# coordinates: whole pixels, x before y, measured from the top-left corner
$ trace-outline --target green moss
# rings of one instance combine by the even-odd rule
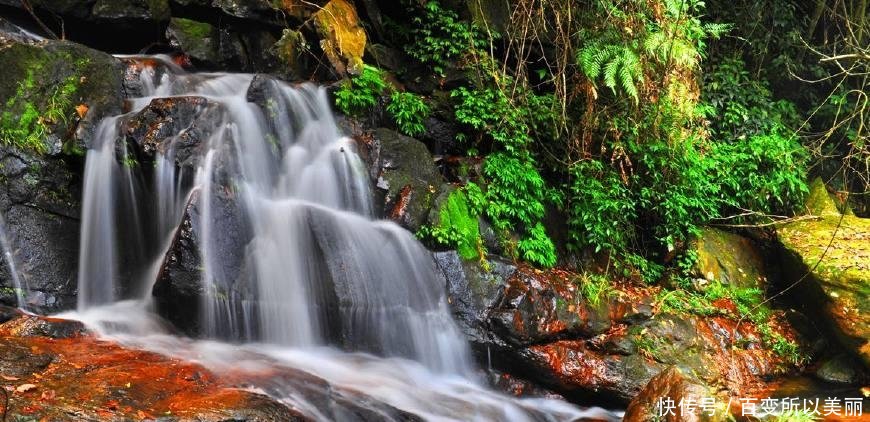
[[[172,18],[172,25],[176,28],[181,31],[187,36],[195,38],[207,38],[211,36],[213,27],[210,24],[183,18]]]
[[[54,126],[59,123],[66,123],[67,118],[73,111],[73,99],[79,88],[81,70],[89,63],[87,59],[74,60],[67,54],[60,54],[60,57],[50,56],[31,59],[25,63],[24,78],[18,82],[14,95],[7,99],[5,111],[0,116],[0,142],[38,153],[48,153],[48,146],[44,138],[52,132]],[[71,62],[77,70],[76,74],[70,75],[52,87],[50,63],[58,59]]]
[[[463,259],[473,259],[479,257],[479,253],[481,241],[477,216],[470,208],[466,194],[462,189],[457,189],[449,195],[444,205],[441,207],[439,215],[440,219],[438,228],[451,233],[451,239],[457,248],[458,252]]]

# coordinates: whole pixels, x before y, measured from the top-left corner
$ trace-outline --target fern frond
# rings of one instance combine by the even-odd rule
[[[616,80],[620,65],[621,60],[621,56],[618,56],[606,63],[603,76],[605,85],[610,88],[611,88],[615,95],[616,91],[617,82]]]
[[[707,23],[703,25],[703,29],[707,35],[715,39],[717,39],[728,32],[733,28],[733,25],[725,23]]]
[[[635,100],[635,104],[639,102],[639,97],[636,85],[636,81],[640,81],[642,77],[642,71],[638,57],[634,52],[628,49],[625,49],[620,59],[621,65],[619,75],[622,88]]]

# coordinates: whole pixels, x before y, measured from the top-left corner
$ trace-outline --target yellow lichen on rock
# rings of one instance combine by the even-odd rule
[[[363,63],[362,59],[367,41],[367,36],[364,30],[360,25],[358,15],[353,4],[345,0],[332,0],[314,15],[316,26],[322,38],[321,46],[334,68],[341,74],[348,73],[357,74],[361,71]]]

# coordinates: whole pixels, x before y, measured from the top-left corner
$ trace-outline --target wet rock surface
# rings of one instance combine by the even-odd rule
[[[434,164],[433,159],[423,143],[388,129],[381,128],[374,131],[373,136],[374,147],[368,158],[373,167],[372,172],[377,175],[377,188],[383,196],[383,202],[375,207],[380,206],[384,216],[413,232],[419,229],[425,222],[429,212],[438,196],[442,182],[442,178]]]
[[[649,382],[631,402],[623,419],[628,422],[659,421],[677,422],[682,421],[729,421],[726,409],[715,406],[716,390],[687,375],[676,367],[670,367],[653,378]],[[675,403],[688,402],[696,403],[695,407],[683,409],[677,406],[672,412],[664,411],[659,403],[664,400],[671,400]],[[705,402],[704,399],[713,399],[713,403]]]
[[[170,98],[156,98],[142,110],[124,120],[120,131],[128,144],[133,146],[131,151],[136,159],[153,163],[158,152],[167,157],[173,157],[177,167],[192,172],[196,169],[204,155],[208,138],[212,134],[207,131],[220,116],[222,110],[220,105],[203,97],[174,97]]]
[[[648,381],[670,366],[695,374],[705,383],[726,389],[736,396],[758,390],[770,378],[782,375],[789,366],[778,356],[761,346],[761,335],[753,324],[746,321],[738,323],[738,315],[707,318],[659,311],[655,302],[660,288],[616,284],[610,292],[594,299],[584,296],[582,288],[585,281],[579,275],[560,270],[538,271],[489,257],[489,270],[476,262],[464,262],[453,252],[435,253],[435,259],[445,278],[454,315],[471,341],[479,361],[551,389],[567,397],[581,401],[590,399],[626,403],[638,394]],[[775,328],[791,336],[796,335],[787,328]]]
[[[200,323],[200,307],[203,302],[205,293],[202,281],[204,265],[200,251],[202,239],[202,217],[203,197],[201,192],[195,191],[190,197],[184,214],[162,263],[153,291],[153,295],[160,314],[166,316],[178,329],[189,335],[202,334]],[[220,293],[228,298],[251,296],[242,294],[249,286],[245,261],[246,246],[251,238],[250,229],[243,224],[238,206],[225,192],[219,186],[214,193],[210,217],[223,228],[213,240],[218,256],[214,257],[214,263],[218,265],[217,273],[212,275]]]
[[[171,420],[203,420],[286,421],[303,419],[283,405],[260,395],[236,389],[202,367],[147,352],[131,350],[109,342],[100,341],[78,329],[76,336],[57,335],[82,324],[72,321],[43,319],[19,314],[16,318],[0,324],[0,376],[11,398],[5,411],[8,417],[33,419],[110,421],[167,417]],[[40,332],[23,332],[21,327],[44,326]]]
[[[45,312],[55,312],[73,307],[75,303],[81,182],[80,175],[83,169],[83,148],[93,137],[94,126],[103,116],[121,111],[123,95],[121,64],[109,55],[72,43],[60,41],[33,41],[5,32],[0,32],[0,65],[5,70],[0,86],[0,96],[6,105],[1,115],[3,130],[9,137],[0,142],[0,209],[6,219],[5,231],[13,248],[11,253],[21,279],[29,292],[24,299],[30,308]],[[14,305],[16,298],[9,268],[4,264],[0,270],[0,302]],[[28,81],[27,85],[19,85],[19,81]],[[32,113],[42,116],[37,120]]]
[[[274,366],[267,370],[248,372],[242,369],[214,372],[196,364],[150,352],[132,349],[112,342],[100,340],[87,333],[78,322],[25,315],[13,309],[0,306],[0,383],[9,393],[9,404],[3,409],[9,419],[108,421],[144,420],[189,421],[308,421],[312,417],[252,389],[280,396],[292,390],[295,395],[293,400],[301,400],[319,410],[321,415],[333,420],[375,421],[385,419],[411,421],[420,419],[357,392],[335,388],[320,378],[298,370]]]

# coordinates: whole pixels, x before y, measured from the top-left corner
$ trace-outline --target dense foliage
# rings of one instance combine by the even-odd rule
[[[829,24],[843,23],[825,12],[808,20],[805,11],[789,2],[775,1],[769,7],[746,1],[737,13],[731,4],[693,0],[600,0],[582,3],[565,0],[521,0],[511,5],[511,17],[502,23],[472,18],[441,1],[402,1],[409,23],[389,19],[393,42],[423,69],[434,69],[439,85],[440,101],[393,89],[387,107],[400,131],[416,137],[426,132],[424,121],[433,113],[451,117],[461,130],[456,139],[469,156],[481,159],[480,170],[461,177],[480,194],[480,207],[458,207],[463,190],[451,196],[440,224],[424,235],[460,249],[467,258],[483,254],[472,219],[455,215],[481,216],[491,223],[505,251],[541,267],[597,256],[605,257],[617,274],[654,282],[673,269],[699,227],[709,224],[767,224],[794,213],[804,201],[809,170],[825,156],[807,133],[820,123],[852,141],[822,150],[837,152],[854,167],[861,157],[863,130],[832,125],[859,96],[847,89],[818,86],[797,95],[786,89],[789,72],[825,76],[825,67],[807,55],[831,50],[808,49],[802,33],[811,38],[820,19]],[[339,91],[338,106],[348,113],[377,99],[386,84],[372,82],[369,68]],[[566,244],[555,244],[556,227],[567,227]],[[842,34],[838,42],[862,54],[855,42]],[[401,80],[411,69],[396,70]]]

